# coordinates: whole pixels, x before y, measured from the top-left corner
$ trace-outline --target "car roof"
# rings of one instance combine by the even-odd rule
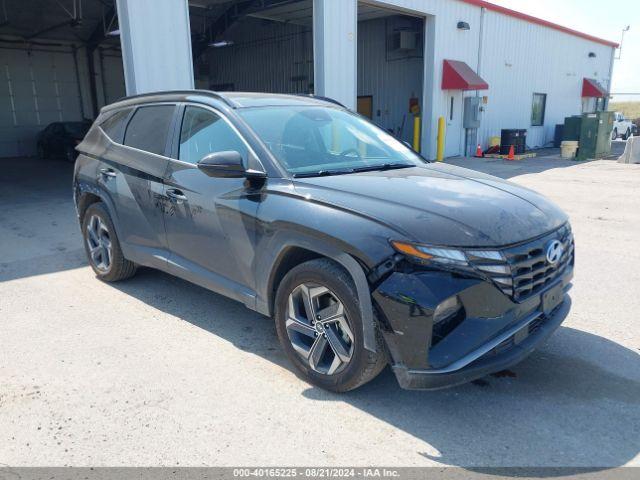
[[[221,102],[234,109],[270,106],[336,106],[345,107],[333,99],[318,96],[301,94],[297,95],[248,92],[216,92],[208,90],[180,90],[178,91],[166,91],[152,92],[123,98],[114,103],[104,107],[103,111],[107,111],[149,103],[194,101],[201,103]]]

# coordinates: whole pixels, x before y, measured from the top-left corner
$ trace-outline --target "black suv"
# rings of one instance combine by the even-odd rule
[[[438,388],[466,382],[507,367],[521,360],[559,326],[569,310],[568,290],[573,273],[574,243],[567,217],[559,208],[535,192],[478,172],[426,160],[381,129],[328,99],[268,94],[187,91],[157,93],[131,97],[104,108],[81,144],[75,169],[74,195],[88,259],[99,279],[113,282],[132,276],[139,265],[160,269],[244,303],[248,308],[274,317],[280,342],[292,363],[308,381],[332,391],[347,391],[370,381],[390,362],[402,388]]]

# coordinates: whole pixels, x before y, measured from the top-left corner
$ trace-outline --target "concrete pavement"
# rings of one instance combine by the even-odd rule
[[[640,165],[623,165],[606,160],[581,163],[539,158],[517,162],[459,159],[452,162],[501,176],[547,194],[570,214],[577,243],[577,269],[572,296],[573,308],[563,327],[542,348],[507,374],[436,393],[400,391],[390,370],[357,391],[338,396],[310,386],[295,376],[279,348],[272,320],[246,310],[242,305],[170,276],[146,268],[129,281],[109,286],[95,279],[85,260],[70,194],[71,166],[60,161],[4,160],[0,182],[0,400],[0,464],[53,466],[126,465],[155,466],[319,465],[458,466],[563,466],[610,467],[640,464],[640,296]]]

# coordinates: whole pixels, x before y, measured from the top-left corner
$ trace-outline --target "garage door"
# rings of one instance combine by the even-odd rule
[[[34,155],[36,151],[35,138],[37,133],[50,123],[57,121],[81,121],[83,116],[75,63],[72,52],[10,49],[2,48],[0,52],[0,157],[25,156]]]

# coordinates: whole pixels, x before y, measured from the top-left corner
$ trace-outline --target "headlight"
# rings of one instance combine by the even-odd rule
[[[456,266],[468,266],[467,258],[464,252],[460,250],[409,243],[396,241],[391,241],[392,246],[399,252],[425,263],[436,263],[441,265]]]

